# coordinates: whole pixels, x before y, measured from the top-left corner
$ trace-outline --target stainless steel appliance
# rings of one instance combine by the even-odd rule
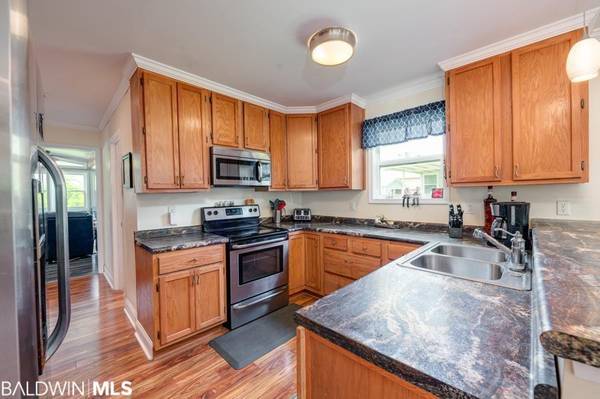
[[[311,210],[308,208],[295,208],[293,212],[293,220],[296,221],[307,222],[311,221],[312,217]]]
[[[34,151],[32,158],[32,193],[34,261],[35,275],[35,292],[36,300],[38,361],[39,373],[41,373],[47,360],[55,353],[66,335],[70,322],[70,318],[69,255],[68,224],[66,196],[66,186],[62,173],[56,164],[44,150],[40,148]],[[46,296],[47,283],[46,274],[47,263],[46,256],[49,250],[46,239],[47,225],[47,207],[49,203],[53,205],[56,216],[56,255],[58,306],[56,320],[50,319],[47,307],[48,303]],[[54,199],[46,198],[50,193],[54,194]]]
[[[231,148],[212,146],[211,151],[212,184],[215,186],[270,186],[271,182],[271,162],[269,153]]]
[[[201,210],[204,231],[228,237],[227,252],[228,308],[228,327],[233,329],[274,311],[288,304],[288,234],[286,229],[260,227],[260,209],[258,205],[243,205],[227,207],[208,207]]]
[[[494,219],[491,230],[492,236],[506,246],[511,246],[511,240],[518,231],[529,245],[529,214],[530,204],[526,202],[508,201],[510,202],[497,202],[490,205]]]

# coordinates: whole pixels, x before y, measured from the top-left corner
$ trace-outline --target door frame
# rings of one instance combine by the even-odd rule
[[[123,187],[121,181],[121,158],[119,155],[118,146],[120,139],[118,132],[109,139],[109,167],[111,212],[110,217],[111,243],[111,259],[112,269],[111,278],[112,276],[113,289],[123,289],[123,225]]]

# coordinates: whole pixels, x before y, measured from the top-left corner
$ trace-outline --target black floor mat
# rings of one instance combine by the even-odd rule
[[[302,307],[296,304],[290,304],[285,307],[251,322],[209,342],[209,345],[214,349],[235,369],[241,369],[277,347],[288,341],[296,335],[296,324],[293,318],[294,312]]]

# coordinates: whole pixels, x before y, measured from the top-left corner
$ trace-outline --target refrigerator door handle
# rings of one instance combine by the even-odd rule
[[[66,185],[62,173],[52,158],[42,148],[38,148],[38,159],[46,168],[54,182],[55,188],[56,228],[56,244],[58,299],[58,304],[59,310],[56,324],[47,341],[46,360],[48,360],[56,351],[65,337],[70,324],[71,310],[70,291],[69,280],[70,274],[69,257],[68,224],[66,196]]]

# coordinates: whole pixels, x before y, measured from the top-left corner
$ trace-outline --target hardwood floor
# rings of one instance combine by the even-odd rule
[[[42,379],[46,381],[114,381],[119,388],[121,381],[132,381],[133,397],[154,398],[283,398],[287,399],[296,393],[296,351],[295,338],[259,359],[242,370],[234,370],[207,344],[211,339],[228,331],[224,326],[216,328],[159,353],[152,362],[146,359],[134,336],[134,332],[123,311],[124,303],[123,293],[111,289],[102,275],[97,274],[71,279],[72,299],[72,321],[67,337],[53,358],[47,363]],[[298,293],[290,301],[304,306],[314,302],[317,298],[307,293]],[[48,295],[56,295],[55,289],[49,288]]]

